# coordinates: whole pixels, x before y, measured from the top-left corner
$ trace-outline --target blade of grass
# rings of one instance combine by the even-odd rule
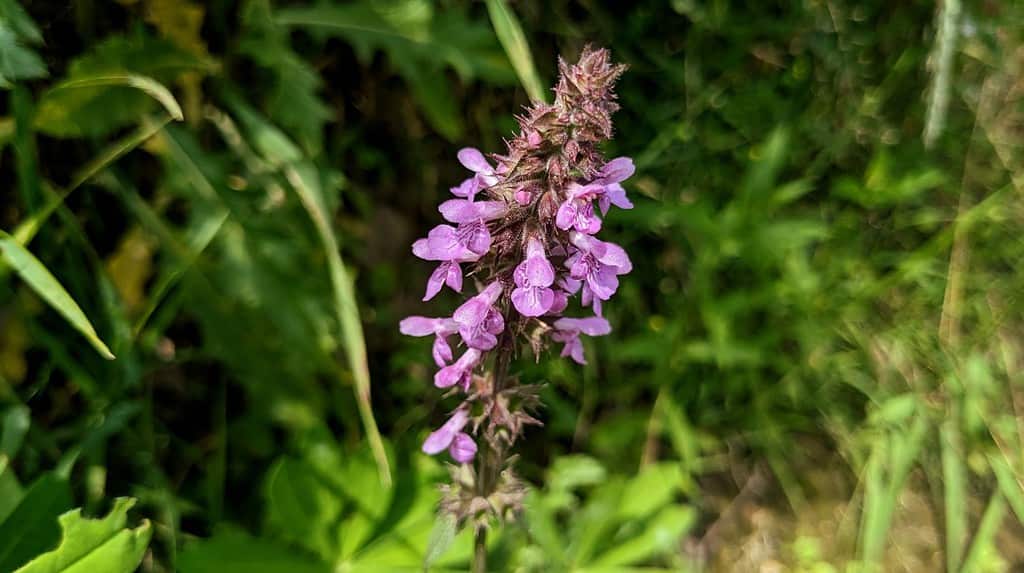
[[[1024,492],[1019,481],[1016,478],[1009,461],[1001,455],[991,454],[988,457],[989,464],[995,475],[1000,492],[1004,496],[1020,522],[1024,523]]]
[[[532,101],[547,102],[545,90],[536,69],[530,49],[521,25],[515,15],[504,0],[487,0],[487,6],[491,21],[497,36],[523,86]]]
[[[140,90],[154,99],[163,106],[173,120],[182,121],[184,117],[181,107],[167,88],[152,78],[145,76],[133,74],[126,74],[122,75],[112,75],[81,78],[64,82],[56,86],[52,91],[81,88],[107,86],[124,86]]]
[[[107,346],[99,337],[95,329],[79,306],[49,270],[12,236],[4,231],[0,231],[0,255],[5,263],[11,268],[42,298],[61,315],[90,342],[100,355],[109,360],[115,358]]]
[[[35,211],[42,203],[42,199],[36,153],[35,136],[32,126],[32,119],[33,109],[31,92],[24,85],[17,85],[11,93],[10,98],[10,104],[14,115],[13,146],[17,176],[17,183],[24,204],[29,212]]]
[[[883,555],[893,515],[898,504],[898,498],[923,446],[929,426],[923,416],[918,415],[909,429],[892,430],[877,440],[867,464],[865,475],[865,497],[861,533],[861,561],[868,570],[879,563]]]
[[[326,252],[330,276],[334,294],[335,306],[345,343],[345,350],[355,383],[355,392],[360,415],[377,465],[380,478],[385,485],[390,486],[391,480],[389,465],[383,443],[372,411],[370,380],[364,338],[352,281],[343,264],[337,239],[329,221],[312,165],[307,163],[285,167],[285,175],[312,220]]]
[[[945,549],[947,564],[947,570],[951,573],[957,571],[964,554],[967,532],[966,473],[961,455],[960,436],[951,418],[943,423],[940,433],[940,448],[943,483],[945,522]]]
[[[981,560],[985,550],[992,545],[995,536],[999,530],[1005,514],[1006,502],[1002,495],[997,491],[992,494],[966,557],[960,569],[960,573],[972,573],[979,570]]]

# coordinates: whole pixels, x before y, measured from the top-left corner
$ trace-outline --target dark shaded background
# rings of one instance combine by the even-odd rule
[[[1021,207],[1021,9],[1015,2],[692,2],[559,2],[508,2],[523,28],[541,81],[553,85],[558,55],[572,61],[589,41],[631,67],[618,86],[622,107],[607,155],[632,155],[638,171],[626,186],[637,208],[608,216],[606,233],[630,252],[635,267],[606,311],[615,332],[590,344],[585,369],[551,357],[515,365],[524,381],[545,383],[544,427],[528,432],[517,468],[537,488],[526,516],[494,538],[492,564],[511,571],[613,570],[642,565],[670,570],[791,571],[939,571],[1002,571],[1024,559],[1018,518],[1024,517],[1020,371]],[[133,513],[156,524],[144,571],[247,571],[246,555],[289,571],[347,565],[368,571],[415,570],[424,557],[442,467],[418,453],[419,443],[449,407],[432,387],[428,341],[400,337],[396,323],[409,314],[441,315],[457,303],[452,293],[420,303],[430,265],[411,256],[409,244],[439,221],[436,205],[465,175],[454,155],[464,145],[498,152],[527,99],[482,2],[413,0],[316,3],[121,1],[23,2],[43,40],[20,39],[45,62],[48,76],[14,81],[0,124],[0,228],[11,230],[33,216],[112,143],[165,114],[152,98],[124,87],[52,90],[64,79],[131,71],[170,87],[185,114],[72,192],[28,246],[82,307],[119,359],[107,363],[14,275],[0,277],[0,402],[9,467],[0,471],[12,508],[32,481],[56,472],[71,495],[66,505],[41,512],[37,554],[59,538],[53,517],[72,506],[100,513],[116,495],[140,499]],[[374,413],[392,457],[396,487],[384,490],[366,450],[322,243],[286,175],[297,167],[321,188],[357,298],[370,365]],[[465,568],[465,538],[438,563]],[[944,65],[942,41],[953,42]]]

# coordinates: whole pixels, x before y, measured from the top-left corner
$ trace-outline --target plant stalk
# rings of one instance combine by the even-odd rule
[[[477,474],[477,496],[486,499],[491,496],[497,485],[499,475],[504,464],[505,448],[500,445],[500,437],[489,434],[488,439],[481,440],[483,452],[478,455]],[[499,342],[498,350],[493,363],[493,371],[491,389],[491,394],[495,401],[506,385],[508,371],[514,343],[506,331]],[[487,552],[486,543],[487,524],[476,523],[472,573],[487,573]],[[512,311],[506,311],[506,322],[512,319]]]

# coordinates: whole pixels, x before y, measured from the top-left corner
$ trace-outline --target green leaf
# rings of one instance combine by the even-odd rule
[[[43,40],[42,36],[37,26],[31,18],[20,5],[17,0],[0,0],[0,24],[9,28],[20,38],[27,43],[34,44],[40,44]]]
[[[77,330],[83,335],[104,358],[111,360],[115,358],[107,346],[99,337],[94,328],[78,305],[45,266],[6,232],[0,231],[0,257],[8,265],[38,294],[57,311]]]
[[[239,52],[249,57],[254,63],[272,74],[273,80],[262,93],[263,102],[268,115],[279,124],[293,132],[305,149],[315,151],[321,146],[324,125],[333,115],[329,106],[318,94],[323,82],[314,68],[291,49],[288,31],[273,21],[268,0],[251,0],[244,5],[242,13],[244,32],[238,43]]]
[[[93,87],[101,87],[122,86],[140,90],[151,97],[162,105],[173,120],[182,121],[184,117],[181,107],[167,88],[155,80],[145,76],[129,74],[123,75],[110,75],[79,78],[63,82],[51,89],[50,94],[56,94],[61,90],[83,89]]]
[[[375,51],[383,51],[410,85],[419,104],[432,126],[449,139],[456,139],[462,132],[461,114],[445,80],[438,75],[446,68],[452,68],[465,80],[477,78],[497,83],[508,84],[515,80],[515,74],[491,30],[484,24],[468,19],[463,12],[455,10],[434,11],[432,4],[418,0],[404,0],[393,4],[361,3],[290,8],[277,12],[276,22],[285,26],[302,26],[322,35],[340,36],[351,43],[360,59],[367,62]]]
[[[267,527],[282,539],[306,548],[329,561],[334,559],[338,552],[333,533],[332,526],[341,515],[342,505],[337,494],[321,481],[308,465],[298,460],[282,459],[276,463],[268,473],[265,488]]]
[[[30,409],[21,404],[9,407],[2,417],[3,422],[0,428],[0,457],[5,456],[11,460],[15,457],[30,426]]]
[[[58,477],[53,473],[46,473],[35,481],[28,489],[15,508],[0,525],[0,571],[12,571],[57,542],[60,536],[60,530],[57,521],[58,517],[70,507],[72,502],[70,488],[66,480]]]
[[[596,459],[582,455],[571,455],[557,458],[549,471],[548,486],[552,491],[563,490],[571,490],[582,486],[593,485],[603,482],[608,474],[605,469]]]
[[[4,23],[0,22],[0,88],[6,89],[12,87],[14,83],[21,80],[41,78],[47,76],[47,69],[40,57],[32,50],[24,46],[16,33]]]
[[[547,555],[553,565],[559,565],[564,563],[566,559],[566,545],[563,534],[556,522],[555,518],[546,506],[545,500],[535,491],[531,491],[527,496],[524,503],[525,513],[525,523],[532,539]]]
[[[682,473],[677,463],[671,462],[663,462],[644,466],[637,475],[628,482],[619,506],[619,516],[625,519],[636,519],[643,518],[660,508],[670,504],[681,483]]]
[[[972,573],[982,570],[981,565],[985,552],[993,546],[996,536],[999,532],[1004,518],[1006,507],[1006,502],[1001,493],[997,491],[992,494],[972,540],[970,548],[959,570],[962,573]]]
[[[602,567],[628,565],[638,565],[648,560],[670,551],[678,544],[681,537],[696,524],[697,511],[690,506],[668,506],[652,519],[639,535],[627,541],[615,544],[593,562],[595,566]]]
[[[447,514],[438,516],[432,529],[427,545],[426,553],[423,562],[424,569],[429,569],[431,565],[437,561],[447,550],[454,540],[458,532],[457,521],[453,516]]]
[[[531,100],[543,102],[547,101],[546,92],[535,67],[531,51],[521,25],[515,15],[504,0],[487,0],[487,6],[491,21],[498,38],[519,78]]]
[[[42,132],[58,137],[102,136],[114,130],[137,121],[150,110],[155,97],[173,115],[180,115],[180,110],[165,89],[155,85],[171,83],[184,72],[213,70],[213,64],[200,58],[168,41],[139,33],[133,36],[114,36],[105,40],[88,53],[72,61],[65,81],[42,95],[38,106],[35,124]],[[121,78],[113,82],[109,78]]]
[[[24,493],[20,484],[10,467],[9,458],[0,454],[0,524],[2,524],[11,513],[15,509],[22,498]]]
[[[127,512],[136,502],[130,498],[118,498],[106,517],[99,519],[82,518],[80,509],[75,509],[60,516],[59,520],[63,535],[60,545],[55,549],[36,558],[18,570],[17,573],[87,573],[92,572],[115,573],[131,573],[138,567],[148,546],[152,531],[148,519],[135,529],[126,529]]]
[[[217,530],[211,538],[188,544],[178,557],[178,570],[182,573],[330,573],[330,566],[265,538],[255,538],[239,530],[228,528]]]
[[[963,445],[959,431],[953,420],[946,420],[940,428],[940,450],[943,481],[945,527],[946,531],[945,541],[946,541],[945,551],[947,562],[947,571],[952,572],[957,570],[963,556],[968,533],[968,504],[966,470],[962,454]]]

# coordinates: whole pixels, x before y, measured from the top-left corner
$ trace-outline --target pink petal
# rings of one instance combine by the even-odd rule
[[[572,200],[567,200],[560,205],[556,214],[556,225],[559,229],[566,230],[570,229],[573,225],[576,217],[576,206]]]
[[[468,421],[468,414],[464,409],[460,409],[455,412],[443,426],[429,435],[422,447],[422,451],[428,454],[433,455],[439,453],[448,447],[465,426]]]
[[[467,147],[462,149],[457,153],[457,157],[460,163],[469,170],[479,173],[486,173],[493,172],[493,169],[479,150]]]
[[[461,292],[463,283],[463,276],[460,264],[456,262],[450,262],[447,274],[445,279],[445,283],[456,292]]]
[[[439,368],[443,368],[452,360],[453,356],[452,350],[445,337],[440,335],[435,337],[432,347],[432,356],[436,364]]]
[[[602,176],[601,181],[607,184],[621,182],[633,175],[635,171],[635,166],[632,159],[628,157],[618,157],[610,161],[604,165],[601,171]]]
[[[435,333],[438,323],[440,319],[417,316],[411,316],[402,320],[399,325],[401,333],[410,336],[424,336]]]
[[[515,288],[510,296],[514,306],[519,313],[527,317],[532,317],[541,316],[548,312],[554,302],[555,295],[553,290],[549,288],[531,287],[527,288]]]
[[[448,266],[450,263],[445,262],[438,266],[432,273],[428,279],[425,295],[422,301],[428,301],[439,293],[445,281],[448,271]]]
[[[454,438],[449,448],[449,453],[454,460],[460,463],[468,463],[473,459],[477,451],[477,445],[469,435],[464,432],[460,432]]]

